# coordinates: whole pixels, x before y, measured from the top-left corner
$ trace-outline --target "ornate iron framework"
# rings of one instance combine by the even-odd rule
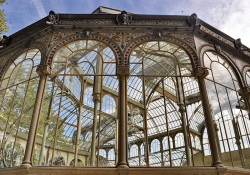
[[[235,41],[213,29],[198,18],[196,14],[186,17],[149,20],[139,16],[135,18],[127,12],[109,17],[105,20],[102,15],[97,19],[69,19],[65,16],[50,12],[50,18],[45,18],[46,25],[53,25],[53,31],[48,27],[33,41],[20,42],[27,48],[19,48],[10,42],[17,42],[18,37],[3,45],[4,53],[0,60],[5,66],[0,66],[1,76],[0,91],[0,168],[40,166],[53,167],[59,166],[72,167],[105,167],[116,168],[120,174],[125,174],[135,167],[145,168],[164,167],[173,168],[183,166],[196,167],[201,166],[207,168],[211,166],[217,167],[217,171],[224,166],[249,169],[250,165],[250,139],[249,116],[250,92],[249,88],[250,74],[247,58],[250,52],[239,40]],[[216,43],[205,38],[211,35],[216,39]],[[74,25],[72,30],[64,26]],[[161,30],[151,28],[159,25]],[[227,51],[235,47],[234,53]],[[109,29],[117,25],[118,29]],[[106,29],[101,29],[101,24]],[[242,56],[242,60],[237,57]]]

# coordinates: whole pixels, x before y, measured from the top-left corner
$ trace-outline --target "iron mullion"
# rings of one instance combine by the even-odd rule
[[[214,83],[214,87],[216,92],[217,98],[219,105],[221,116],[224,129],[224,130],[226,137],[227,142],[229,151],[232,164],[233,168],[234,166],[234,165],[231,151],[228,138],[225,125],[224,121],[224,117],[222,111],[221,105],[220,102],[220,98],[219,98],[217,89],[216,84],[218,82],[212,82]]]
[[[227,88],[225,88],[226,89],[227,97],[228,98],[229,104],[230,105],[231,113],[232,113],[233,120],[235,121],[235,119],[234,119],[234,115],[231,104],[228,94]],[[246,165],[245,165],[245,160],[243,159],[243,153],[242,153],[242,150],[240,150],[242,158],[244,164],[244,167],[246,167]],[[236,139],[236,133],[235,133],[235,140],[237,141]],[[237,130],[237,125],[235,126],[236,127],[235,130]],[[241,149],[241,147],[239,146],[238,149]],[[238,140],[238,142],[241,142]],[[236,131],[235,132],[236,132]]]

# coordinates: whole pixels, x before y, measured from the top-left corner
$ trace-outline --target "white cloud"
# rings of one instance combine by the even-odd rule
[[[221,24],[217,27],[227,34],[236,39],[239,38],[241,38],[242,43],[244,44],[248,47],[250,47],[250,23],[249,19],[250,13],[249,8],[250,10],[250,4],[248,0],[243,0],[239,1],[237,0],[233,0],[231,3],[224,8],[225,12],[225,14],[223,16],[223,20]]]
[[[41,0],[31,0],[31,1],[35,7],[37,11],[39,18],[44,18],[46,15],[47,17],[47,15],[44,8],[43,4]]]

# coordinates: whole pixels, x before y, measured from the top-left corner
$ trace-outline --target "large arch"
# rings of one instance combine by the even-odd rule
[[[26,49],[22,52],[18,52],[19,55],[12,60],[11,65],[8,66],[2,80],[0,90],[0,115],[1,125],[0,130],[2,137],[0,145],[0,150],[3,150],[6,144],[10,142],[10,139],[13,143],[12,148],[9,149],[12,150],[10,160],[9,167],[14,166],[11,162],[16,161],[18,151],[15,155],[13,151],[19,149],[18,146],[22,142],[22,147],[26,147],[27,141],[27,137],[29,133],[30,126],[30,122],[32,118],[34,105],[35,105],[35,95],[37,92],[37,87],[40,78],[37,73],[36,69],[39,64],[41,60],[41,52],[37,49]]]
[[[8,60],[3,67],[0,73],[0,81],[1,81],[5,73],[14,60],[16,60],[20,55],[28,50],[33,49],[39,49],[39,50],[41,54],[41,58],[40,60],[42,64],[42,60],[46,59],[46,50],[45,46],[41,43],[37,42],[33,43],[31,43],[28,48],[21,48],[19,49],[13,54],[8,58],[7,58]]]
[[[98,41],[104,43],[112,50],[115,55],[115,57],[117,65],[121,64],[120,63],[119,60],[120,60],[122,55],[119,47],[117,44],[108,38],[102,35],[92,35],[92,33],[89,37],[87,36],[82,36],[81,34],[77,34],[75,35],[71,35],[67,37],[63,38],[65,39],[59,41],[54,44],[48,52],[48,57],[46,61],[47,64],[50,65],[52,64],[54,57],[54,56],[58,51],[59,50],[67,44],[68,44],[75,41],[80,40],[93,40]]]
[[[135,48],[143,43],[151,41],[164,41],[175,44],[179,46],[188,54],[191,59],[192,64],[193,68],[197,67],[198,65],[198,57],[195,50],[187,43],[183,40],[178,39],[170,36],[163,36],[160,38],[158,38],[154,35],[144,35],[146,36],[139,37],[133,40],[131,40],[127,47],[124,50],[124,65],[129,65],[131,55],[134,49]]]
[[[250,125],[248,117],[248,106],[246,100],[242,91],[242,85],[238,78],[239,76],[227,59],[223,55],[213,51],[207,50],[203,56],[203,62],[204,66],[208,67],[209,75],[205,79],[206,87],[214,121],[218,127],[216,136],[219,143],[220,155],[224,165],[231,166],[241,167],[245,168],[245,161],[243,157],[246,152],[250,147],[249,129],[246,127]]]

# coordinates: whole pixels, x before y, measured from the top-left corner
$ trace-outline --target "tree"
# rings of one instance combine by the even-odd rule
[[[8,32],[9,28],[7,25],[7,23],[8,21],[10,25],[11,24],[10,19],[7,19],[4,12],[4,9],[0,9],[0,40],[2,40],[2,35]],[[7,5],[6,0],[0,0],[0,4],[2,7],[4,3],[6,3]]]

